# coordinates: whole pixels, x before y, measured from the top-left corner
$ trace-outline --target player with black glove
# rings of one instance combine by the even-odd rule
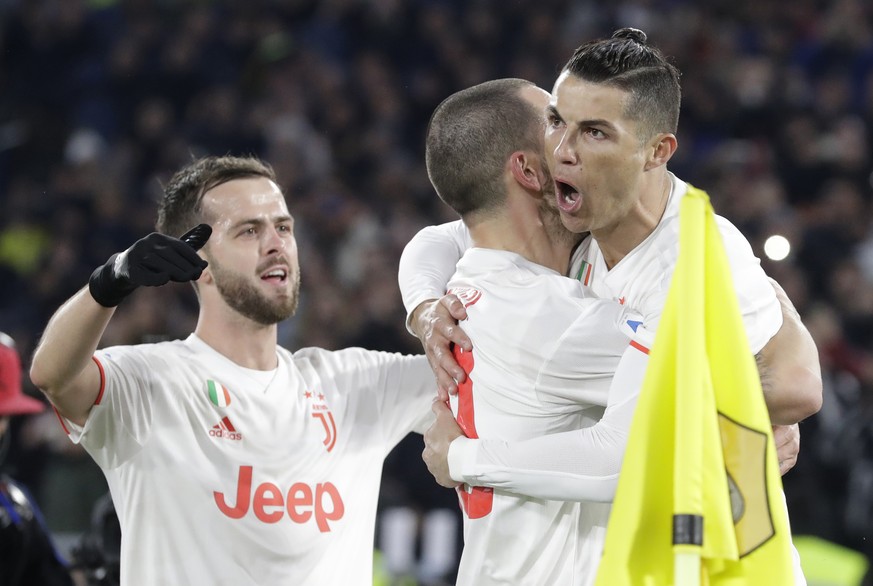
[[[157,233],[152,233],[136,242],[129,248],[123,252],[112,255],[107,262],[92,273],[89,282],[89,289],[92,296],[103,307],[115,307],[128,295],[139,286],[161,286],[170,281],[179,282],[188,282],[198,279],[208,263],[196,253],[210,237],[212,230],[208,224],[200,224],[179,238]]]

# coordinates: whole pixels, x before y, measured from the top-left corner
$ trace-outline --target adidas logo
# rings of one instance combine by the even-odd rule
[[[242,434],[235,429],[228,416],[226,416],[221,419],[219,423],[213,426],[209,431],[209,436],[223,438],[236,441],[242,440]]]

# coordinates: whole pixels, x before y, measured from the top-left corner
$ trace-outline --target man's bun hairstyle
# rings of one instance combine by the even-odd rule
[[[625,39],[633,41],[643,45],[647,45],[647,36],[641,29],[629,28],[622,28],[615,31],[612,35],[612,39]]]

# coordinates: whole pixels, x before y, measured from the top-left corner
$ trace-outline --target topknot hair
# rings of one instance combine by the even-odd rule
[[[647,45],[647,36],[641,29],[629,28],[622,28],[617,30],[612,34],[612,38],[617,39],[626,39],[634,41],[642,45]]]

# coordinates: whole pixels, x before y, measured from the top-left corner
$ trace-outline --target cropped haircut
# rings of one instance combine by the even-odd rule
[[[156,227],[159,232],[178,237],[203,221],[201,204],[203,195],[208,191],[220,185],[236,179],[263,177],[276,182],[275,173],[269,164],[253,157],[211,156],[199,159],[175,173],[164,189],[164,193],[159,205]]]
[[[544,115],[520,95],[522,88],[534,86],[526,80],[508,78],[485,82],[451,95],[436,108],[429,122],[426,140],[426,165],[429,177],[439,197],[463,218],[472,213],[487,213],[494,210],[504,202],[506,195],[503,174],[507,160],[512,153],[521,150],[542,151],[543,123]]]
[[[611,38],[589,42],[577,48],[563,70],[585,81],[618,87],[630,95],[623,113],[629,118],[640,122],[640,141],[644,142],[658,133],[677,133],[681,96],[678,69],[666,60],[659,49],[647,44],[647,35],[638,29],[624,28],[614,32]]]

